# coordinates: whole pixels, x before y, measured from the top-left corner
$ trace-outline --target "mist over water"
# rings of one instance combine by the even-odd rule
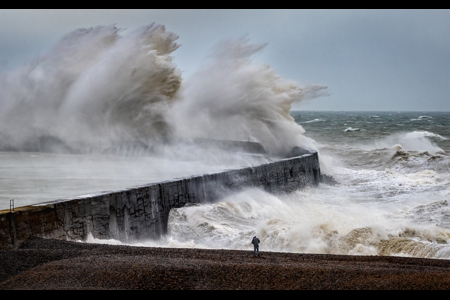
[[[0,75],[0,148],[6,151],[48,151],[60,153],[103,153],[124,145],[137,144],[154,151],[166,144],[194,138],[205,138],[258,141],[273,155],[283,154],[300,143],[313,148],[313,143],[302,135],[303,129],[289,116],[290,104],[315,95],[325,87],[299,87],[296,83],[280,78],[268,65],[261,65],[253,61],[252,56],[263,49],[263,45],[254,45],[245,39],[225,41],[213,50],[210,64],[201,68],[188,80],[183,79],[179,70],[173,61],[172,53],[179,48],[177,34],[168,32],[163,25],[152,24],[127,33],[113,26],[100,26],[93,28],[75,30],[62,38],[48,53],[21,67]]]
[[[115,190],[156,181],[258,164],[283,156],[295,145],[318,150],[322,173],[333,176],[340,184],[334,186],[325,184],[283,195],[272,195],[258,189],[249,189],[230,195],[216,203],[188,206],[170,211],[169,234],[156,241],[135,241],[133,245],[251,250],[251,237],[257,234],[261,241],[261,251],[275,251],[363,255],[396,255],[448,259],[450,255],[450,189],[450,134],[449,113],[425,112],[313,112],[291,111],[292,103],[325,95],[327,90],[321,86],[303,86],[279,76],[270,66],[256,62],[253,57],[268,45],[251,44],[247,39],[224,41],[212,49],[208,61],[188,78],[183,78],[172,57],[174,51],[180,51],[176,34],[168,32],[162,25],[152,24],[128,33],[111,25],[76,30],[62,38],[48,53],[17,69],[0,74],[0,204],[9,209],[9,199],[16,198],[26,204],[110,190]],[[199,146],[195,141],[201,139],[259,141],[268,155],[245,155],[237,151]],[[103,241],[90,238],[86,242],[121,243],[113,240]]]
[[[281,78],[267,64],[259,64],[252,61],[252,56],[266,46],[250,44],[248,40],[241,39],[233,41],[225,41],[217,45],[206,65],[193,75],[182,88],[182,94],[183,100],[174,105],[175,111],[174,117],[178,120],[179,132],[184,136],[196,136],[232,140],[247,140],[260,142],[268,152],[275,155],[282,154],[296,146],[301,145],[307,148],[315,149],[314,141],[304,136],[304,131],[300,124],[295,123],[290,113],[291,105],[295,102],[299,102],[308,97],[316,97],[324,94],[325,87],[319,86],[301,87],[295,82]]]
[[[2,75],[1,110],[1,124],[4,148],[23,150],[38,150],[39,142],[44,138],[50,138],[57,142],[50,145],[54,151],[65,152],[69,149],[79,152],[92,150],[99,151],[109,147],[139,140],[153,140],[156,144],[167,135],[170,129],[164,118],[165,105],[172,99],[181,82],[180,74],[171,60],[170,54],[179,46],[174,42],[178,36],[166,32],[163,26],[151,25],[139,29],[125,36],[120,36],[120,30],[113,26],[108,26],[77,30],[67,35],[50,51],[30,64]]]

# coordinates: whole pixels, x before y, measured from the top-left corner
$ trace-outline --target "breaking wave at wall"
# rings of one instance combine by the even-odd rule
[[[212,60],[189,79],[183,79],[180,71],[175,64],[171,54],[181,46],[176,43],[178,36],[166,30],[163,25],[152,24],[127,33],[113,25],[78,29],[66,35],[47,53],[29,63],[0,75],[0,149],[6,151],[44,151],[62,153],[103,153],[128,145],[133,145],[154,151],[166,145],[195,138],[224,139],[254,141],[261,143],[269,153],[278,154],[300,144],[312,149],[315,143],[302,135],[304,129],[294,122],[289,113],[291,103],[320,94],[324,87],[315,86],[302,88],[294,82],[281,78],[267,65],[254,62],[252,56],[263,49],[265,45],[254,45],[244,39],[223,42],[215,48]]]

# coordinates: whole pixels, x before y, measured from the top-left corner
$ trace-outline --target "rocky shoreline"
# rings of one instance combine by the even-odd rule
[[[444,260],[397,257],[328,255],[263,252],[260,258],[254,258],[251,251],[188,249],[156,248],[104,245],[31,238],[17,250],[0,250],[0,290],[58,290],[62,289],[75,290],[153,290],[251,290],[256,289],[273,290],[314,290],[399,289],[421,290],[426,289],[450,289],[450,261]]]

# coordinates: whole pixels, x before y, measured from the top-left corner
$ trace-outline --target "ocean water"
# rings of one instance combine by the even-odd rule
[[[329,112],[291,111],[292,103],[300,108],[303,100],[327,95],[326,86],[302,85],[280,76],[267,64],[258,62],[253,57],[267,45],[250,43],[247,39],[221,41],[201,66],[186,79],[176,65],[173,53],[178,50],[177,35],[167,31],[163,25],[151,24],[130,32],[111,26],[78,29],[66,35],[46,53],[14,69],[0,71],[0,208],[9,209],[9,200],[14,199],[17,206],[79,196],[197,174],[254,165],[282,157],[297,145],[318,151],[322,173],[333,177],[340,184],[332,185],[323,184],[288,194],[273,195],[258,189],[249,189],[230,195],[216,203],[192,205],[172,210],[169,217],[169,233],[157,241],[137,241],[132,244],[159,247],[184,247],[252,250],[251,239],[256,234],[261,241],[260,250],[305,253],[406,256],[450,259],[450,158],[450,112]],[[266,156],[253,157],[227,149],[213,149],[197,146],[192,141],[199,138],[258,142],[268,151]],[[121,244],[113,240],[96,240],[90,237],[85,242]]]
[[[292,115],[297,123],[304,127],[307,135],[316,141],[323,173],[333,176],[340,183],[336,185],[321,184],[318,188],[303,189],[287,195],[272,195],[257,189],[252,189],[230,196],[218,203],[185,207],[172,210],[169,220],[169,234],[159,242],[159,246],[212,248],[217,249],[251,249],[250,240],[256,234],[261,240],[261,251],[362,255],[383,255],[450,259],[450,186],[449,127],[450,113],[422,112],[311,112],[293,111]]]
[[[322,172],[333,177],[340,184],[334,185],[321,184],[317,187],[300,190],[290,194],[272,195],[258,189],[250,189],[229,196],[218,203],[195,205],[172,210],[169,219],[169,234],[158,241],[140,241],[136,245],[164,247],[180,247],[251,250],[250,240],[255,234],[261,239],[261,251],[358,255],[382,255],[450,259],[450,158],[448,154],[450,149],[450,113],[426,112],[329,112],[291,111],[294,120],[305,128],[305,134],[317,142]],[[98,241],[94,242],[119,243],[116,241]]]

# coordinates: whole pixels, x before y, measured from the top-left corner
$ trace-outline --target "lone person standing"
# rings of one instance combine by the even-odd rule
[[[257,254],[259,258],[260,257],[259,250],[259,246],[260,240],[255,236],[254,236],[251,243],[254,245],[254,256],[255,258]]]

